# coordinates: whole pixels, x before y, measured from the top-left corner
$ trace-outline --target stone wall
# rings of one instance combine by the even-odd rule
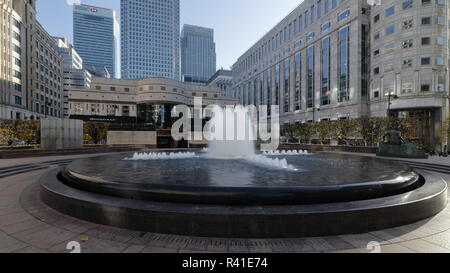
[[[157,146],[157,132],[153,131],[108,131],[107,140],[107,145],[146,145]]]
[[[51,119],[41,119],[41,149],[48,150],[74,149],[83,148],[83,121],[78,120],[64,119],[59,119],[53,118]]]

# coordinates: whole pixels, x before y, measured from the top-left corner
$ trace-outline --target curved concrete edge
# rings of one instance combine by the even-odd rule
[[[44,203],[60,212],[86,221],[128,229],[157,233],[202,237],[229,238],[292,238],[326,236],[363,233],[410,224],[434,216],[443,210],[447,204],[447,183],[441,178],[428,173],[421,173],[427,181],[424,186],[414,191],[399,195],[384,198],[352,202],[329,204],[286,206],[257,206],[253,207],[231,206],[214,206],[190,204],[176,204],[123,199],[84,192],[69,187],[60,182],[57,177],[62,169],[58,168],[50,171],[41,177],[41,197]]]

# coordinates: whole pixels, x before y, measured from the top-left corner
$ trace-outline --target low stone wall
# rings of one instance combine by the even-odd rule
[[[51,150],[34,149],[30,149],[0,150],[0,159],[25,158],[35,157],[56,156],[76,155],[83,154],[87,154],[121,152],[135,151],[153,149],[156,147],[152,146],[102,146],[100,147],[93,147],[77,149]]]
[[[108,131],[107,140],[107,145],[154,145],[156,148],[157,142],[157,131]]]
[[[279,150],[307,150],[310,152],[331,151],[342,152],[367,153],[371,153],[374,154],[378,153],[379,149],[378,147],[374,147],[352,146],[342,146],[320,145],[315,145],[295,144],[282,144],[279,146]]]

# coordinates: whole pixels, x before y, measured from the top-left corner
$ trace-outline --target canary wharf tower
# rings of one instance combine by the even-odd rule
[[[135,79],[153,77],[161,77],[179,80],[179,54],[180,8],[180,4],[179,0],[121,0],[121,21],[122,65],[122,78],[129,79]]]

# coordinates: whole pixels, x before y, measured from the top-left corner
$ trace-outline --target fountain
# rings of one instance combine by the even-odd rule
[[[432,174],[418,171],[400,163],[368,157],[326,153],[311,154],[303,150],[273,151],[256,152],[251,130],[241,130],[253,127],[248,116],[242,124],[230,109],[217,112],[211,123],[216,137],[209,143],[209,147],[198,151],[164,151],[110,155],[76,160],[63,169],[52,170],[41,178],[42,191],[41,196],[45,203],[60,212],[92,222],[143,231],[193,236],[246,238],[283,238],[361,233],[415,222],[437,214],[447,205],[447,183]],[[248,131],[245,138],[236,138],[241,131]],[[243,108],[238,108],[236,113],[242,113]],[[224,133],[224,139],[219,138]]]

